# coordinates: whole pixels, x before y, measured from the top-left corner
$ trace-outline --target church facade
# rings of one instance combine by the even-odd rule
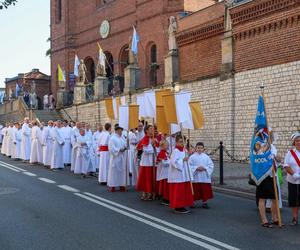
[[[98,60],[98,50],[97,43],[98,41],[106,55],[107,61],[106,71],[109,79],[117,76],[120,82],[121,88],[124,83],[124,70],[128,63],[129,42],[133,32],[134,25],[140,37],[139,51],[137,58],[138,64],[140,68],[140,79],[138,88],[151,87],[163,84],[164,80],[164,58],[168,52],[168,33],[169,17],[192,12],[208,6],[216,2],[212,0],[205,0],[201,1],[195,0],[51,0],[51,77],[51,88],[53,93],[56,93],[58,88],[57,73],[57,65],[60,64],[66,73],[67,89],[71,89],[74,84],[74,79],[73,74],[75,53],[81,59],[83,59],[87,69],[87,78],[88,82],[93,82],[95,77],[95,66]]]

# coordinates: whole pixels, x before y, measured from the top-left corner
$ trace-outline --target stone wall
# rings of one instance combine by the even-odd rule
[[[205,117],[204,129],[195,131],[191,131],[191,140],[193,144],[200,140],[204,142],[209,152],[219,146],[219,141],[223,141],[226,148],[237,159],[245,159],[249,154],[249,147],[254,126],[254,122],[257,106],[258,97],[260,93],[260,85],[264,82],[265,90],[265,97],[270,126],[279,137],[276,144],[282,156],[290,146],[290,135],[300,127],[300,112],[299,108],[300,104],[300,61],[273,66],[237,73],[231,78],[221,82],[219,77],[179,84],[181,89],[186,89],[192,91],[192,100],[200,100],[202,105]],[[107,117],[105,108],[104,101],[100,101],[66,108],[65,110],[75,121],[77,117],[79,120],[89,122],[93,126],[98,122],[104,123],[110,121]],[[136,99],[136,95],[132,95],[132,102],[134,103]]]

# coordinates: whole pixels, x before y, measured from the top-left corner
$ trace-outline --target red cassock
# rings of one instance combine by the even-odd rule
[[[158,181],[159,185],[158,190],[158,194],[162,196],[164,200],[169,200],[169,187],[168,180],[167,178]],[[161,150],[158,155],[157,158],[157,163],[159,163],[163,160],[167,160],[168,159],[168,155],[166,151],[167,150]]]
[[[194,195],[194,199],[195,201],[199,200],[203,200],[201,201],[206,202],[208,200],[213,198],[213,194],[212,190],[211,185],[210,183],[193,183]]]
[[[138,179],[136,187],[136,190],[142,192],[153,193],[158,191],[158,184],[156,180],[156,167],[150,166],[143,166],[142,163],[139,169]],[[142,150],[144,146],[148,146],[150,142],[150,138],[149,136],[145,136],[140,142],[137,146],[137,150]]]
[[[169,183],[169,197],[170,205],[168,205],[172,208],[177,208],[193,206],[194,202],[194,199],[192,193],[190,182],[185,182],[181,183]]]

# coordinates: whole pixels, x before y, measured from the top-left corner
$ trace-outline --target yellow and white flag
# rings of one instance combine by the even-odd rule
[[[139,119],[139,106],[137,105],[125,105],[119,107],[119,126],[126,130],[134,129],[138,127]]]
[[[65,82],[66,81],[65,78],[63,71],[59,63],[58,66],[58,81],[61,82]]]

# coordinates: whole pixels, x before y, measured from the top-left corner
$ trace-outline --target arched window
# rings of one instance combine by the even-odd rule
[[[157,71],[159,67],[158,63],[157,62],[157,46],[154,44],[153,43],[150,47],[150,57],[149,55],[150,63],[150,83],[152,86],[156,86],[157,84]]]
[[[56,22],[57,24],[61,22],[62,16],[62,4],[61,0],[56,0]]]
[[[121,50],[119,58],[119,69],[120,75],[118,81],[119,79],[119,83],[121,92],[123,92],[125,83],[124,82],[124,73],[125,69],[129,64],[129,46],[127,45],[125,45]]]
[[[106,51],[105,53],[106,57],[106,77],[107,77],[109,81],[108,90],[108,94],[111,93],[111,92],[113,88],[114,72],[114,70],[113,57],[111,53]]]

